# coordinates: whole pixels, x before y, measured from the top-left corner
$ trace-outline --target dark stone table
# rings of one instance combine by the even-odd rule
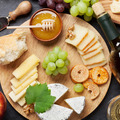
[[[112,78],[110,86],[108,91],[104,99],[100,105],[99,105],[95,111],[85,118],[82,120],[107,120],[107,116],[106,118],[107,112],[106,113],[108,105],[108,104],[111,99],[116,96],[120,94],[120,86],[117,82],[116,80],[112,75]],[[0,17],[7,16],[10,11],[13,11],[22,0],[0,0]],[[36,11],[41,8],[38,4],[38,0],[29,0],[32,4],[32,9],[31,13],[30,13],[27,15],[22,16],[17,18],[16,21],[10,23],[11,27],[13,25],[20,25],[27,20],[30,19],[31,15]],[[12,107],[9,103],[8,101],[7,103],[7,109],[6,113],[4,117],[4,120],[27,120],[23,117],[17,112]],[[104,35],[97,22],[96,19],[93,19],[90,23],[91,25],[95,27],[105,40],[105,41],[107,44],[110,50],[110,46],[108,44],[107,40],[106,40]],[[13,32],[13,30],[5,30],[1,32],[0,31],[0,36],[5,35],[6,35]],[[119,31],[120,31],[120,26],[118,25],[116,25]],[[0,87],[0,91],[2,91],[1,86]],[[0,72],[2,72],[1,70]]]

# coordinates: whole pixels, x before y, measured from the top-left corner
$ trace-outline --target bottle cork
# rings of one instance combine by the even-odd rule
[[[92,7],[97,17],[101,15],[103,13],[105,13],[105,10],[100,2],[98,2],[94,4],[93,5]]]

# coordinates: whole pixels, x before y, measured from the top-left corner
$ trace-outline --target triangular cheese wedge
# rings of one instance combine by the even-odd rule
[[[43,113],[38,114],[37,112],[38,117],[42,120],[67,120],[71,115],[73,111],[74,110],[64,107],[58,105],[54,104],[53,105],[50,110],[47,111]]]
[[[81,113],[83,110],[85,106],[85,97],[83,96],[79,97],[77,97],[66,99],[65,98],[65,102],[78,114],[82,114]]]

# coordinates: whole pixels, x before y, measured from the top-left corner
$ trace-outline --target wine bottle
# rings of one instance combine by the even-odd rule
[[[116,78],[119,83],[120,83],[120,34],[117,29],[115,25],[112,21],[110,15],[106,12],[105,11],[105,10],[100,2],[96,2],[98,3],[95,3],[92,7],[96,15],[97,19],[98,22],[106,37],[109,42],[111,47],[111,51],[109,64],[112,72]]]

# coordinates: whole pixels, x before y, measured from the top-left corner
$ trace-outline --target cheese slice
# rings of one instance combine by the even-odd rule
[[[65,102],[78,114],[82,114],[81,113],[83,110],[85,106],[85,97],[83,96],[79,97],[77,97],[66,99],[65,98]]]
[[[65,41],[65,42],[72,45],[77,47],[83,40],[88,34],[88,29],[79,25],[75,24],[74,23],[74,28],[73,33],[75,36],[76,37],[72,40],[71,41],[68,37]]]
[[[13,91],[16,95],[20,93],[22,91],[34,81],[38,78],[38,73],[36,73],[28,79],[22,84],[20,84],[22,85],[15,89],[12,85],[11,87]]]
[[[77,48],[80,50],[84,50],[95,38],[95,33],[90,30],[89,29],[88,34],[84,39],[79,45]]]
[[[53,83],[55,84],[50,84],[49,83],[48,88],[51,89],[51,95],[56,97],[55,101],[53,102],[55,102],[65,94],[68,90],[69,89],[65,86],[59,83]]]
[[[37,66],[40,61],[40,59],[33,54],[34,55],[32,55],[25,60],[16,70],[14,70],[12,74],[18,79],[22,78],[25,74],[26,74],[32,69],[36,66]]]
[[[114,1],[113,2],[110,6],[112,13],[120,13],[120,2]]]
[[[54,104],[53,105],[50,110],[47,111],[43,113],[38,114],[37,112],[38,117],[42,120],[68,120],[68,119],[71,115],[73,111],[74,110],[64,107]]]
[[[22,78],[18,80],[15,78],[14,78],[11,80],[10,81],[13,87],[16,88],[17,88],[22,84],[28,79],[36,73],[37,73],[37,68],[35,67],[34,69],[29,72],[25,75],[24,74],[24,78],[23,76]]]
[[[24,106],[26,102],[25,97],[21,97],[23,98],[20,98],[17,102],[20,106]]]
[[[16,102],[25,95],[26,91],[29,86],[27,87],[22,91],[18,94],[16,96],[15,93],[12,91],[8,94],[11,99],[15,102]],[[34,81],[29,85],[33,86],[38,82]]]

